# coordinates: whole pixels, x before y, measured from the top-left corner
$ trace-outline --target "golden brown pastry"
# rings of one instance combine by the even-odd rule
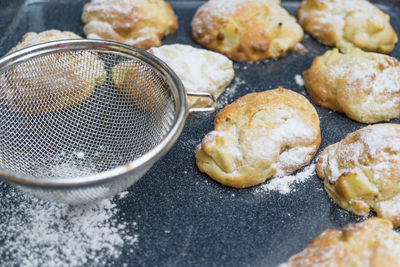
[[[400,64],[397,59],[385,55],[369,52],[363,52],[359,48],[345,54],[341,54],[336,48],[327,52],[322,56],[316,57],[313,62],[311,68],[303,73],[306,89],[315,103],[322,106],[336,111],[343,112],[350,118],[359,122],[366,123],[372,123],[382,121],[386,121],[400,116]]]
[[[397,41],[397,35],[390,24],[390,17],[372,4],[365,0],[303,0],[297,12],[297,16],[300,23],[304,30],[316,39],[326,45],[339,47],[342,51],[349,51],[355,47],[368,51],[384,53],[389,53],[393,50],[394,46]]]
[[[188,45],[175,44],[173,45],[164,45],[158,48],[151,48],[149,52],[161,59],[170,66],[181,80],[187,92],[207,92],[212,94],[217,97],[220,95],[225,88],[232,80],[234,76],[232,61],[221,54],[202,49],[195,48]],[[187,96],[188,104],[188,108],[204,106],[208,104],[204,98]]]
[[[92,0],[83,7],[82,21],[85,25],[83,30],[87,38],[112,40],[124,43],[144,49],[148,49],[155,46],[160,46],[162,38],[176,31],[178,24],[177,19],[170,5],[163,0]]]
[[[92,93],[96,85],[100,85],[104,82],[106,75],[103,61],[99,60],[97,54],[87,52],[83,52],[78,55],[75,53],[68,53],[48,55],[39,59],[34,63],[28,62],[18,65],[0,76],[0,101],[6,105],[14,112],[29,114],[43,114],[60,110],[78,105],[86,100]],[[67,31],[63,32],[56,30],[49,30],[39,33],[30,32],[24,35],[21,42],[11,49],[9,53],[37,44],[52,41],[67,39],[78,39],[82,37]],[[89,73],[83,66],[87,66],[89,63],[92,67]]]
[[[303,37],[303,30],[296,22],[295,18],[291,16],[279,5],[280,1],[266,0],[234,0],[230,1],[222,0],[210,0],[198,9],[191,23],[192,33],[194,40],[207,48],[224,54],[233,60],[249,62],[256,61],[272,57],[275,59],[285,55],[289,51],[293,50]]]
[[[262,183],[273,175],[280,176],[292,173],[312,160],[320,145],[320,128],[318,116],[314,108],[304,96],[281,87],[277,89],[258,93],[252,93],[239,98],[231,104],[226,106],[216,115],[214,123],[214,131],[208,133],[197,147],[195,152],[196,162],[199,169],[207,174],[213,179],[225,185],[240,188],[248,187]]]
[[[314,238],[304,250],[293,256],[284,264],[279,265],[279,267],[313,267],[320,266],[349,267],[353,266],[362,267],[400,267],[400,234],[393,230],[393,227],[390,221],[377,218],[371,218],[359,223],[347,224],[342,231],[331,229],[323,231],[318,237]]]
[[[370,210],[376,211],[379,217],[385,218],[391,220],[395,226],[400,226],[400,124],[378,124],[366,127],[347,135],[344,139],[337,143],[329,146],[322,152],[317,161],[316,169],[319,177],[324,180],[324,185],[326,190],[333,201],[343,208],[351,212],[361,216],[365,216],[369,214]]]

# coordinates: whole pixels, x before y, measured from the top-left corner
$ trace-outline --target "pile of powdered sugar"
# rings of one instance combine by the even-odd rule
[[[48,171],[47,169],[48,175],[48,176],[57,177],[79,177],[91,175],[96,173],[96,171],[95,167],[91,165],[85,166],[81,166],[77,165],[78,161],[74,162],[73,161],[69,162],[66,162],[58,164],[52,165]]]
[[[119,221],[118,216],[119,210],[114,200],[103,200],[97,203],[80,206],[71,206],[64,204],[52,203],[36,199],[16,190],[5,184],[0,184],[1,189],[0,196],[0,240],[4,243],[0,247],[0,255],[2,255],[2,264],[9,266],[78,266],[89,263],[95,266],[106,266],[108,260],[117,258],[121,255],[123,246],[134,246],[138,241],[138,235],[132,230],[137,228],[136,223]],[[119,198],[125,197],[126,193],[120,193]]]
[[[301,87],[305,86],[304,85],[304,80],[302,76],[298,74],[296,74],[294,78],[297,85]]]
[[[315,174],[315,163],[309,165],[299,172],[294,175],[278,177],[274,177],[265,183],[256,188],[254,192],[257,193],[263,193],[273,191],[277,191],[282,194],[287,194],[296,191],[295,184],[303,183],[310,178]]]

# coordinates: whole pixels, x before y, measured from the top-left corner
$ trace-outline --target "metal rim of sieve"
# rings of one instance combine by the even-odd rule
[[[104,40],[76,39],[71,39],[44,43],[25,48],[5,56],[0,59],[0,74],[13,66],[27,61],[35,57],[51,54],[57,51],[80,51],[89,50],[103,52],[114,52],[121,53],[126,56],[141,60],[160,73],[168,82],[170,89],[175,101],[176,113],[177,114],[168,133],[162,141],[154,147],[136,159],[125,164],[112,169],[95,174],[77,177],[37,177],[24,174],[0,167],[0,178],[7,182],[26,187],[46,189],[67,189],[85,187],[105,183],[126,173],[144,166],[150,166],[165,154],[174,145],[181,133],[188,113],[208,112],[215,111],[216,107],[216,99],[212,94],[187,92],[187,95],[210,98],[212,102],[211,106],[200,108],[187,108],[186,95],[182,82],[171,68],[165,63],[153,55],[141,49],[117,42]]]

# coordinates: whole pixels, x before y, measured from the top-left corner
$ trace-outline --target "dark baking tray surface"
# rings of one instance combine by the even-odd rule
[[[117,203],[120,209],[120,220],[138,222],[134,230],[139,236],[139,243],[133,248],[125,247],[122,256],[116,260],[110,259],[107,265],[119,266],[123,263],[133,266],[143,265],[148,266],[185,266],[190,265],[223,266],[275,266],[304,248],[311,239],[327,228],[340,228],[348,223],[363,220],[342,210],[332,203],[323,189],[322,183],[315,175],[304,183],[295,185],[296,191],[285,195],[278,192],[271,192],[264,194],[255,193],[255,188],[237,190],[220,185],[198,171],[194,161],[193,151],[204,135],[213,129],[214,114],[189,115],[181,136],[172,149],[137,183],[129,189],[130,195]],[[82,27],[80,16],[85,0],[63,1],[2,1],[0,3],[0,55],[4,55],[19,40],[25,32],[34,31],[38,32],[52,28],[63,30],[70,30],[82,35]],[[235,83],[236,89],[223,94],[221,100],[228,103],[248,93],[270,89],[280,86],[299,92],[309,98],[303,87],[297,85],[294,78],[296,74],[300,74],[309,67],[314,57],[322,54],[328,48],[318,43],[306,34],[303,43],[311,52],[305,55],[291,54],[277,61],[268,60],[255,64],[235,63],[236,78],[246,83]],[[355,122],[338,113],[316,106],[321,122],[322,140],[320,151],[328,145],[339,141],[348,133],[365,126]],[[163,40],[164,44],[183,43],[200,47],[191,40],[190,23],[195,11],[203,2],[199,1],[170,1],[179,19],[179,31]],[[391,23],[400,35],[400,1],[379,1],[377,5],[391,16]],[[283,6],[293,15],[299,2],[283,1]],[[391,55],[400,59],[399,44]],[[399,118],[391,122],[400,122]]]

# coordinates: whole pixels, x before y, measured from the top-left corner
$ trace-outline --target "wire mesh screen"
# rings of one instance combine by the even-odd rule
[[[0,166],[20,173],[42,177],[66,177],[88,175],[108,170],[125,164],[141,156],[161,142],[172,127],[176,114],[173,96],[169,87],[161,75],[142,61],[114,52],[86,51],[77,52],[65,51],[34,57],[7,70],[0,75]]]

